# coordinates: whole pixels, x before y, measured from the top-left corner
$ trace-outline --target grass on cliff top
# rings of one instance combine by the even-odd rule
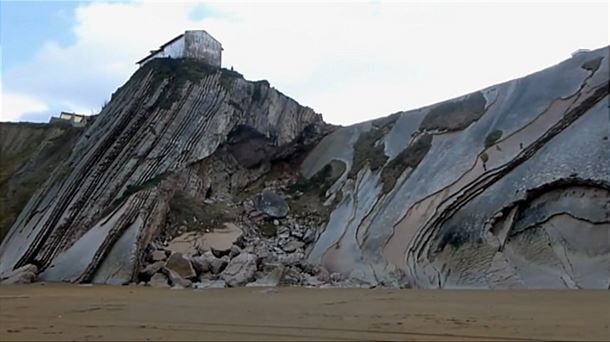
[[[170,80],[159,100],[159,106],[164,109],[170,109],[171,105],[180,99],[180,91],[187,82],[197,83],[206,77],[218,73],[220,74],[219,83],[227,92],[231,90],[236,79],[243,77],[239,72],[216,67],[202,62],[195,59],[182,58],[178,59],[166,58],[156,58],[147,63],[134,75],[133,79],[137,82],[151,70],[153,71],[151,91],[154,91],[164,80]]]

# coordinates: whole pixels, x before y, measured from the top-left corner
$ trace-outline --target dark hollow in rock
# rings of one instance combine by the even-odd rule
[[[262,162],[269,161],[276,151],[276,147],[273,145],[272,140],[268,138],[250,126],[240,125],[235,128],[229,135],[228,140],[229,151],[238,162],[243,166],[247,168],[252,168],[261,164]]]

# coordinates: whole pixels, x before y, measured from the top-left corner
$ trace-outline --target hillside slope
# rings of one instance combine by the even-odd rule
[[[324,123],[319,115],[271,88],[266,81],[250,82],[237,73],[188,60],[156,60],[146,64],[116,93],[97,119],[80,137],[71,153],[30,200],[0,246],[0,279],[15,279],[22,269],[42,280],[118,284],[137,282],[153,286],[204,287],[297,285],[312,286],[402,286],[456,288],[608,288],[610,283],[610,223],[609,86],[608,47],[579,55],[540,72],[438,104],[347,127],[335,127]]]
[[[0,241],[4,237],[31,196],[48,178],[58,165],[68,157],[72,148],[83,129],[62,125],[1,122],[0,127]]]

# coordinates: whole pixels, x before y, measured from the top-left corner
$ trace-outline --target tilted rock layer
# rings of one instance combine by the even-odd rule
[[[178,286],[192,283],[198,287],[253,284],[372,286],[376,285],[455,288],[608,288],[610,283],[610,199],[609,86],[608,47],[576,56],[546,70],[435,105],[339,129],[325,124],[319,115],[269,87],[268,82],[248,82],[236,73],[186,60],[160,60],[147,63],[119,90],[92,125],[82,134],[67,158],[28,202],[0,247],[0,275],[33,264],[41,280],[120,284],[136,281]],[[189,273],[182,280],[165,259],[176,259],[178,252]],[[232,266],[239,281],[227,281],[226,264],[234,265],[247,256],[247,267]],[[273,198],[262,211],[261,196]]]

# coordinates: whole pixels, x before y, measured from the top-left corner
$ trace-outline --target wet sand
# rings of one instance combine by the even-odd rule
[[[248,288],[197,290],[179,290],[133,287],[46,285],[35,284],[26,286],[0,286],[0,340],[316,340],[480,340],[485,341],[510,340],[610,340],[610,291],[516,291],[348,289],[323,289],[281,288],[276,290]]]

